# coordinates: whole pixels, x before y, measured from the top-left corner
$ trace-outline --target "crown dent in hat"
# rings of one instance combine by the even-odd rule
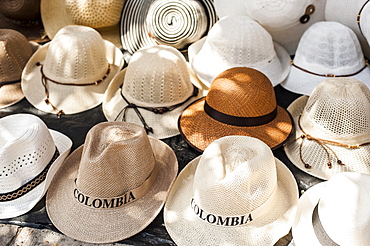
[[[31,21],[36,20],[41,17],[40,16],[40,0],[4,0],[0,1],[0,13],[2,13],[7,18],[19,21]]]

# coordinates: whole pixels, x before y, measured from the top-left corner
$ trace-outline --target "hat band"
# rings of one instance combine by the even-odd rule
[[[360,23],[360,20],[362,12],[365,7],[369,2],[370,0],[367,0],[363,5],[360,10],[357,16],[357,20],[356,21],[358,25],[360,31],[363,36],[364,36]]]
[[[158,171],[158,165],[155,165],[150,175],[140,186],[121,195],[116,197],[103,198],[99,197],[95,197],[85,194],[78,189],[75,181],[74,186],[73,195],[77,202],[82,205],[96,209],[105,209],[118,208],[133,202],[145,195],[148,191],[153,185],[157,177]]]
[[[19,80],[15,80],[13,81],[6,81],[0,82],[0,87],[5,86],[3,85],[8,85],[22,82]]]
[[[316,237],[321,244],[321,245],[330,246],[340,246],[340,245],[334,242],[329,236],[326,232],[322,225],[318,212],[318,203],[313,210],[312,219],[312,223],[314,232],[316,236]]]
[[[208,104],[206,100],[205,99],[204,108],[205,113],[215,120],[229,125],[247,127],[258,126],[266,124],[272,121],[277,115],[277,107],[271,112],[265,115],[254,117],[241,117],[225,114],[213,108]]]
[[[55,151],[53,157],[40,174],[39,174],[31,180],[26,183],[16,190],[6,193],[0,193],[0,202],[6,202],[14,200],[26,194],[32,190],[45,180],[46,178],[47,173],[54,161],[58,158],[60,153],[59,152],[57,148],[55,148]]]

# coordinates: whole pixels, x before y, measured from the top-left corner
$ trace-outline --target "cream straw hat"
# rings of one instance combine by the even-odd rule
[[[274,157],[272,152],[268,146],[258,139],[246,136],[228,136],[219,139],[210,144],[202,154],[186,165],[175,181],[170,191],[164,209],[164,220],[167,231],[177,245],[273,245],[288,233],[294,220],[298,198],[298,187],[293,175],[283,163]]]
[[[123,66],[124,62],[122,52],[110,42],[102,39],[98,32],[89,27],[73,25],[62,28],[57,34],[54,39],[40,48],[29,60],[22,74],[22,89],[28,101],[37,108],[45,112],[59,114],[72,114],[81,112],[92,108],[102,103],[105,91],[112,79]]]
[[[43,196],[46,192],[55,173],[69,153],[73,142],[66,136],[56,131],[47,128],[44,122],[36,116],[29,114],[14,114],[0,119],[0,218],[2,219],[15,217],[26,213],[32,209]]]

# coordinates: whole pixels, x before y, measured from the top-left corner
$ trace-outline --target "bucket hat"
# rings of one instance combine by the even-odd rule
[[[22,89],[28,101],[37,108],[45,112],[58,114],[57,115],[78,113],[92,108],[102,103],[105,91],[109,83],[123,66],[124,62],[122,52],[112,43],[103,39],[96,30],[85,26],[71,25],[63,28],[59,31],[53,40],[39,48],[30,59],[26,65],[22,75]]]
[[[213,4],[213,0],[126,0],[122,14],[120,26],[122,46],[131,54],[143,47],[152,46],[156,44],[163,44],[172,46],[178,49],[184,49],[190,44],[204,36],[217,20],[217,18]]]
[[[298,191],[297,184],[290,170],[280,161],[274,157],[270,148],[264,143],[258,139],[246,136],[226,136],[212,142],[205,150],[201,156],[197,157],[187,164],[175,181],[169,193],[164,209],[164,220],[167,231],[177,245],[273,245],[281,238],[288,234],[294,220],[298,198]]]
[[[207,95],[189,105],[181,114],[179,120],[179,129],[181,134],[192,147],[199,151],[203,151],[213,141],[224,136],[233,135],[244,135],[258,138],[266,143],[270,148],[275,149],[279,147],[285,142],[292,131],[293,124],[291,117],[288,112],[277,104],[274,90],[268,78],[262,73],[252,68],[240,67],[236,67],[227,70],[218,75],[212,83]]]
[[[207,36],[196,42],[191,45],[188,50],[189,60],[195,72],[199,78],[204,84],[209,85],[218,74],[232,67],[252,67],[264,73],[270,80],[274,87],[284,80],[288,74],[290,57],[286,50],[280,45],[274,42],[270,34],[257,22],[246,16],[227,16],[222,18],[212,27]]]
[[[353,78],[330,78],[319,83],[312,93],[310,97],[306,96],[299,97],[289,105],[288,110],[291,114],[294,120],[295,130],[291,140],[289,140],[284,149],[288,157],[293,164],[303,171],[313,176],[326,180],[333,176],[336,173],[349,171],[370,174],[370,166],[368,160],[370,157],[370,89],[360,81]]]
[[[78,240],[93,243],[107,243],[122,240],[138,233],[151,223],[160,212],[167,197],[167,193],[177,174],[178,166],[176,157],[172,149],[162,141],[147,136],[143,127],[132,123],[122,122],[102,122],[92,127],[87,134],[84,144],[70,154],[55,177],[46,196],[46,210],[53,224],[64,234]]]
[[[54,175],[68,154],[72,145],[72,141],[66,136],[61,133],[47,128],[45,124],[39,117],[29,114],[15,114],[4,117],[0,119],[0,195],[0,219],[16,217],[30,211],[45,194]]]
[[[369,244],[370,238],[367,232],[367,226],[370,222],[370,215],[368,207],[370,194],[369,193],[370,177],[369,175],[352,172],[344,172],[335,175],[327,181],[315,185],[308,189],[301,197],[298,203],[296,219],[292,228],[293,239],[296,246],[307,245],[317,246],[326,245],[346,245],[361,246]]]
[[[285,81],[281,83],[284,88],[295,93],[307,95],[311,94],[313,89],[323,80],[328,77],[352,77],[361,81],[370,86],[370,69],[362,51],[360,44],[354,32],[349,28],[337,22],[331,22],[318,22],[311,26],[304,34],[301,39],[288,76]]]
[[[117,75],[107,89],[103,105],[103,112],[108,121],[121,120],[138,124],[144,126],[148,134],[159,139],[171,137],[179,134],[177,123],[179,116],[185,107],[195,100],[202,96],[201,89],[198,89],[200,83],[193,74],[184,57],[178,50],[170,46],[160,45],[143,48],[133,54],[128,66]]]

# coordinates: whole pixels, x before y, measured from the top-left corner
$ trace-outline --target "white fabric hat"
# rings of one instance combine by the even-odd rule
[[[349,171],[370,174],[370,90],[361,82],[352,78],[330,78],[319,83],[312,93],[310,97],[304,96],[297,99],[291,103],[287,109],[291,114],[293,118],[295,127],[295,132],[284,148],[287,156],[293,164],[303,171],[313,176],[326,180],[333,176],[336,173]],[[331,168],[327,165],[330,161]]]
[[[288,76],[285,81],[280,84],[285,88],[290,91],[300,94],[310,95],[315,86],[327,77],[353,77],[363,82],[370,87],[370,70],[362,52],[360,44],[354,32],[349,28],[337,22],[317,22],[308,29],[304,34],[301,39]]]
[[[369,189],[370,183],[370,176],[353,172],[346,172],[334,175],[329,181],[320,183],[310,188],[303,194],[298,203],[297,214],[296,219],[293,225],[292,232],[295,245],[300,246],[342,245],[359,246],[369,245],[370,237],[368,230],[370,223],[370,211],[368,207],[370,195]]]
[[[167,231],[177,245],[272,245],[288,233],[294,220],[298,198],[298,191],[297,184],[292,174],[284,164],[274,157],[269,147],[260,140],[246,136],[227,136],[218,139],[211,143],[205,150],[202,155],[196,158],[186,165],[175,181],[170,191],[164,209],[164,220]]]
[[[188,53],[190,62],[196,74],[203,83],[209,86],[218,74],[232,67],[250,67],[260,71],[266,75],[274,86],[282,82],[287,76],[289,72],[289,65],[290,57],[286,50],[280,45],[272,40],[271,35],[257,22],[246,16],[227,16],[222,18],[212,27],[207,36],[189,46]]]
[[[26,65],[22,75],[22,89],[28,101],[37,108],[45,112],[54,113],[75,114],[90,109],[98,105],[102,102],[106,88],[112,79],[124,65],[123,55],[119,48],[110,42],[102,39],[98,32],[89,27],[83,26],[71,25],[63,28],[59,31],[53,40],[39,48],[30,59]]]
[[[61,164],[68,155],[72,145],[72,141],[66,136],[56,131],[48,129],[44,122],[36,116],[29,114],[14,114],[0,119],[0,218],[2,219],[15,217],[26,213],[32,209],[43,196],[46,192],[55,173]]]

